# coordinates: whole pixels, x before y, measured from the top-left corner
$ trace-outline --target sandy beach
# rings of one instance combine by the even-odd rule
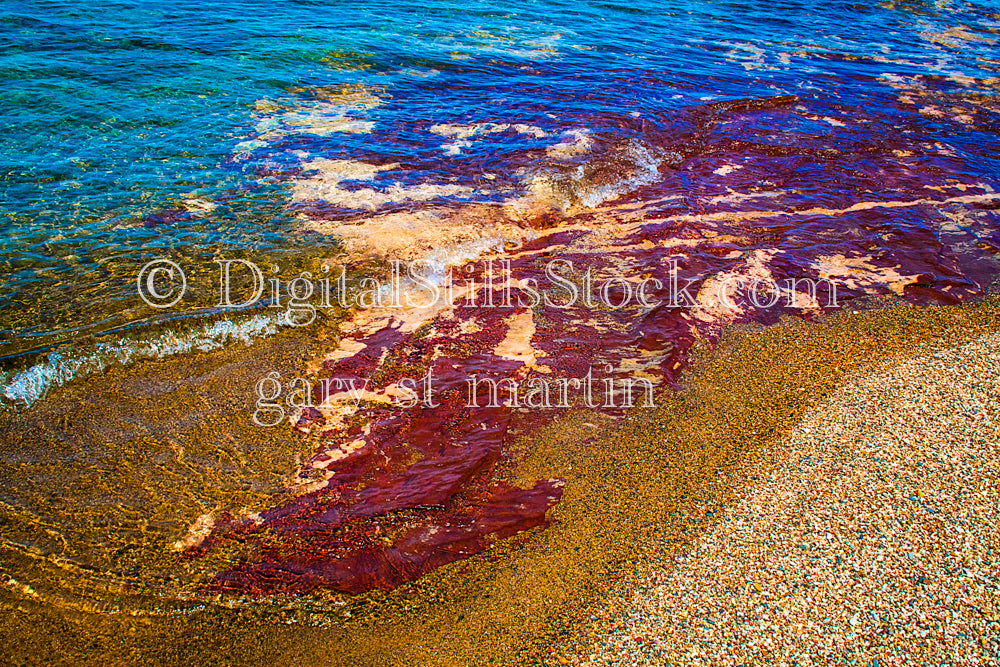
[[[998,524],[1000,465],[1000,337],[990,333],[970,343],[937,352],[926,352],[882,369],[852,375],[835,392],[809,411],[788,436],[753,454],[733,474],[746,491],[719,514],[691,549],[644,580],[631,596],[614,599],[600,614],[598,638],[585,665],[716,664],[830,665],[995,664],[1000,656],[1000,528]]]
[[[679,391],[665,394],[654,410],[621,418],[586,412],[574,413],[518,444],[524,460],[510,481],[565,474],[567,491],[545,530],[534,530],[388,593],[359,596],[318,596],[260,605],[180,607],[157,601],[141,588],[97,589],[102,580],[26,551],[9,553],[30,577],[9,580],[0,593],[0,631],[11,643],[15,665],[45,652],[48,664],[91,664],[95,657],[112,655],[114,664],[203,664],[206,655],[218,656],[215,664],[263,665],[279,655],[302,664],[426,665],[697,664],[909,664],[989,664],[995,657],[997,557],[996,407],[1000,303],[989,298],[972,306],[923,308],[889,303],[865,312],[845,312],[818,323],[789,320],[775,327],[733,330],[715,346],[700,345]],[[78,424],[89,415],[86,394],[72,393]],[[145,605],[126,614],[92,600]]]

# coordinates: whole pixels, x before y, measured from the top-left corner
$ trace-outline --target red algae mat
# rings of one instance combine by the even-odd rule
[[[617,415],[651,405],[653,390],[672,387],[695,340],[713,340],[732,323],[772,324],[785,316],[812,318],[872,295],[892,295],[918,303],[957,303],[983,292],[998,268],[1000,195],[988,185],[962,177],[974,156],[960,155],[910,130],[871,137],[859,116],[821,117],[795,97],[704,104],[673,123],[623,120],[617,137],[593,136],[584,158],[565,150],[535,180],[533,194],[512,204],[398,209],[360,219],[314,198],[302,203],[311,230],[347,234],[359,256],[385,260],[406,246],[405,259],[422,259],[436,242],[501,241],[470,261],[451,261],[436,300],[428,286],[404,281],[402,291],[421,305],[362,308],[344,322],[339,350],[316,364],[292,421],[315,452],[301,465],[294,498],[253,515],[224,514],[207,533],[191,539],[181,558],[199,559],[231,540],[249,548],[242,562],[217,574],[208,589],[260,595],[329,589],[349,593],[391,589],[446,564],[480,552],[499,539],[546,524],[546,513],[562,497],[563,479],[543,479],[524,489],[508,483],[517,462],[511,443],[556,419],[562,408],[587,407]],[[844,128],[791,143],[782,127],[811,123]],[[386,244],[379,224],[397,224],[409,216],[420,222],[410,239],[401,230]],[[977,113],[974,101],[957,97],[949,102]],[[928,100],[940,94],[925,85]]]

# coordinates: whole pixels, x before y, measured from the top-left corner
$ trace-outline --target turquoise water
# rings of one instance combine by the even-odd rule
[[[4,125],[0,138],[0,356],[38,350],[160,316],[136,298],[134,276],[144,261],[161,255],[208,267],[216,256],[298,257],[334,248],[337,235],[302,234],[302,217],[352,220],[372,213],[448,203],[509,201],[531,191],[530,175],[562,169],[547,151],[554,143],[589,142],[583,187],[568,194],[572,203],[588,206],[659,184],[664,194],[699,193],[705,179],[684,162],[701,150],[698,110],[718,100],[796,95],[802,113],[725,121],[746,142],[795,148],[783,160],[799,160],[797,194],[785,203],[847,204],[869,196],[896,196],[906,188],[893,179],[859,182],[858,175],[883,169],[870,156],[843,160],[815,152],[889,143],[901,153],[943,142],[949,151],[907,166],[938,178],[992,184],[1000,174],[995,148],[1000,16],[989,3],[925,2],[867,4],[775,2],[531,2],[319,3],[5,2],[0,10],[0,103]],[[351,198],[360,180],[318,203],[295,197],[295,178],[316,158],[392,166],[366,179],[383,197]],[[734,143],[712,148],[736,159],[747,145]],[[915,103],[899,102],[905,91],[917,91]],[[665,163],[678,171],[664,179]]]

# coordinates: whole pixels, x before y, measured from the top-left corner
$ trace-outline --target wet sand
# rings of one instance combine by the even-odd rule
[[[619,417],[575,412],[516,444],[521,460],[508,480],[516,484],[556,476],[567,479],[563,501],[550,511],[551,527],[515,536],[470,559],[451,564],[394,591],[353,597],[323,593],[258,602],[230,597],[176,603],[162,582],[142,590],[141,580],[125,578],[118,590],[111,590],[107,573],[57,570],[57,557],[4,543],[5,586],[0,591],[0,632],[15,664],[91,664],[98,659],[116,664],[338,664],[385,665],[558,664],[587,658],[601,629],[592,625],[606,601],[630,597],[650,573],[688,552],[725,508],[735,505],[748,491],[734,472],[752,456],[769,452],[800,424],[800,420],[852,375],[892,360],[925,354],[929,348],[949,348],[998,329],[1000,305],[992,299],[975,306],[920,308],[901,304],[858,314],[845,312],[818,323],[788,321],[769,329],[732,330],[714,349],[699,345],[679,393],[661,395],[657,408]],[[60,576],[63,588],[91,601],[89,605],[65,603],[71,595],[51,596],[32,586],[31,575],[43,583]],[[71,384],[53,398],[68,401],[86,399],[86,391]],[[197,435],[201,443],[232,427],[223,419]],[[222,402],[234,416],[249,398],[229,395]],[[97,415],[116,410],[110,401],[89,409],[85,400],[79,409]],[[121,382],[148,369],[141,365],[108,381]],[[103,581],[103,591],[81,590],[86,582]],[[184,360],[173,360],[173,373],[188,373]],[[287,350],[286,365],[295,366],[295,350]],[[258,350],[238,352],[243,364]],[[239,554],[222,554],[217,567]],[[311,359],[319,349],[300,354]],[[141,483],[125,475],[126,484]]]

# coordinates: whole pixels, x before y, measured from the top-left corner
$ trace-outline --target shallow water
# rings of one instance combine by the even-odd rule
[[[802,3],[535,3],[518,6],[463,2],[408,5],[292,3],[273,5],[7,3],[0,18],[2,97],[10,129],[0,136],[3,179],[0,304],[4,405],[20,415],[51,414],[45,398],[63,383],[92,382],[110,367],[120,372],[109,386],[119,391],[128,364],[175,355],[233,354],[262,337],[314,338],[328,325],[284,327],[266,301],[230,314],[216,307],[217,258],[249,258],[284,279],[334,266],[386,279],[386,260],[424,260],[439,287],[487,281],[486,260],[507,261],[515,279],[554,288],[546,263],[561,259],[560,275],[580,286],[589,268],[617,300],[643,280],[690,282],[691,305],[485,307],[465,304],[336,312],[337,336],[292,370],[286,354],[276,363],[311,380],[317,405],[262,439],[283,439],[283,471],[246,496],[216,493],[207,482],[218,470],[170,473],[199,499],[142,538],[142,554],[156,553],[156,568],[135,566],[133,556],[93,556],[103,566],[135,578],[192,566],[198,573],[162,589],[177,595],[369,590],[394,587],[544,521],[564,486],[558,477],[512,487],[513,440],[550,422],[560,411],[466,406],[468,375],[520,383],[600,375],[600,382],[642,378],[658,389],[674,385],[694,340],[715,338],[729,323],[815,316],[876,294],[923,303],[956,303],[985,292],[1000,269],[996,145],[1000,13],[973,3],[806,4]],[[147,261],[161,256],[176,261],[188,271],[193,289],[178,306],[164,311],[151,308],[136,294],[136,274]],[[826,280],[815,305],[791,286],[773,308],[754,303],[749,284],[792,279]],[[440,405],[403,409],[393,404],[401,379],[435,375]],[[327,388],[337,381],[368,381],[363,402],[351,412],[352,397]],[[233,391],[252,401],[254,382],[273,369],[260,362]],[[19,486],[6,499],[15,514],[30,505]],[[157,418],[136,418],[148,436]],[[236,466],[253,479],[253,457]],[[719,284],[739,286],[719,300]],[[99,527],[79,540],[101,539]]]

